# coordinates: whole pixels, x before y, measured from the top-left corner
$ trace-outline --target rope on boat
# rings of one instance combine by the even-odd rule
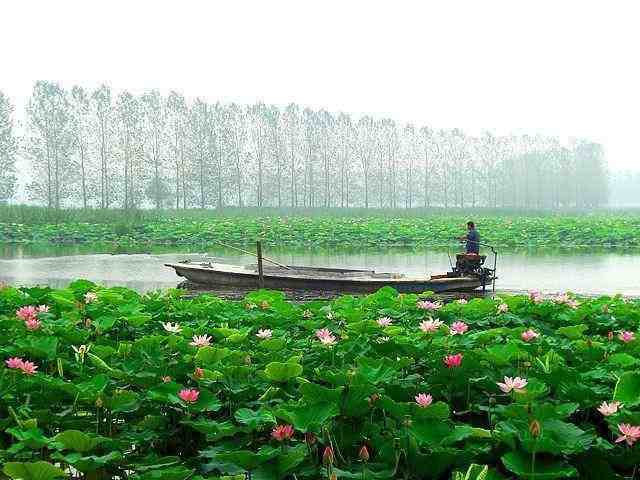
[[[212,243],[215,243],[226,248],[229,248],[247,254],[257,257],[259,256],[257,254],[240,248],[220,242],[221,241],[212,240]],[[273,264],[277,266],[288,270],[292,270],[290,267],[279,263],[265,256],[261,256],[262,260],[266,261]]]

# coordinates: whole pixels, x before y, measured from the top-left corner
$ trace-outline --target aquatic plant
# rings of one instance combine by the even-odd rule
[[[541,297],[509,296],[448,303],[431,310],[419,308],[419,302],[436,301],[427,295],[399,294],[388,287],[365,297],[344,296],[331,302],[288,303],[280,292],[255,291],[241,301],[227,301],[206,295],[188,299],[173,290],[142,295],[124,288],[104,288],[80,279],[64,289],[1,287],[0,292],[0,422],[0,461],[7,477],[52,480],[65,474],[75,479],[183,480],[243,476],[265,479],[301,478],[438,479],[465,478],[462,471],[485,479],[546,478],[618,478],[631,477],[640,457],[640,344],[633,338],[640,322],[640,303],[618,297],[574,298],[580,304]],[[28,331],[24,322],[36,315],[42,326]],[[85,302],[88,292],[96,293],[97,300]],[[501,315],[496,307],[506,304],[509,311]]]

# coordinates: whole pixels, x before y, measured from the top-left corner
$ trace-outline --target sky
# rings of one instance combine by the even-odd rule
[[[274,0],[192,1],[103,0],[15,1],[3,1],[0,22],[0,89],[13,99],[20,119],[35,80],[56,80],[66,87],[79,84],[92,89],[104,82],[119,90],[125,88],[138,92],[155,87],[166,93],[173,88],[192,98],[249,103],[259,100],[280,105],[295,102],[308,107],[393,118],[399,121],[441,128],[460,127],[473,134],[486,129],[499,134],[537,132],[563,138],[586,137],[603,144],[611,169],[640,169],[640,142],[636,141],[640,114],[640,63],[638,59],[640,2],[623,0],[447,1]]]

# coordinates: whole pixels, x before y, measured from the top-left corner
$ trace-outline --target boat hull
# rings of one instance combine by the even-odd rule
[[[342,279],[338,276],[315,276],[310,272],[304,275],[286,274],[284,269],[279,272],[266,272],[263,276],[265,288],[276,290],[284,289],[305,290],[336,291],[348,293],[366,293],[375,292],[386,285],[404,293],[420,293],[426,291],[440,292],[457,291],[470,291],[482,287],[482,283],[479,278],[470,276],[431,279],[427,278],[409,278],[401,276],[396,277],[374,278],[363,275],[346,276]],[[240,267],[221,265],[206,266],[189,264],[173,263],[165,265],[174,269],[177,275],[197,284],[216,286],[254,288],[258,288],[259,284],[258,274]]]

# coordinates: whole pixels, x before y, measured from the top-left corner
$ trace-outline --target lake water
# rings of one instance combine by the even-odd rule
[[[11,245],[0,245],[0,281],[22,285],[47,284],[53,287],[62,287],[74,279],[83,278],[109,286],[124,286],[142,291],[175,287],[182,279],[162,264],[187,259],[220,261],[243,264],[255,263],[255,258],[232,250],[194,248],[177,251],[172,248],[155,247],[151,250],[130,253],[110,252],[110,247],[82,246],[58,247],[46,247]],[[585,294],[617,293],[640,297],[640,252],[604,251],[591,252],[533,251],[499,253],[497,289],[509,291],[524,291],[536,289],[549,293],[568,291]],[[275,250],[267,249],[266,255],[280,263],[300,265],[374,269],[380,271],[428,274],[441,273],[450,269],[447,251],[408,249],[374,250],[307,250],[303,249]],[[492,256],[486,262],[492,264]]]

